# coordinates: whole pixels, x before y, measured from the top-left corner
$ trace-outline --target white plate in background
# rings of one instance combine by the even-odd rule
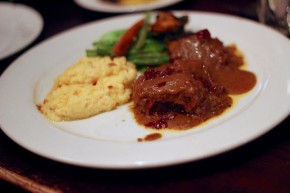
[[[158,0],[151,2],[142,4],[123,6],[125,5],[120,5],[112,3],[105,2],[101,0],[74,0],[76,4],[77,4],[82,7],[93,11],[108,12],[116,13],[121,12],[134,12],[139,11],[152,10],[172,5],[181,1],[183,0]]]
[[[178,15],[188,15],[190,20],[186,29],[196,30],[208,28],[213,36],[217,37],[226,44],[235,43],[245,56],[249,69],[257,75],[257,84],[254,89],[240,99],[238,103],[226,113],[195,128],[180,132],[163,131],[161,139],[150,142],[137,142],[137,138],[141,138],[154,131],[140,127],[135,121],[127,105],[122,106],[113,111],[101,114],[88,119],[76,121],[53,123],[46,119],[38,110],[36,106],[48,93],[56,76],[69,66],[73,64],[81,57],[85,56],[85,50],[91,47],[92,42],[101,37],[104,33],[114,30],[128,27],[141,18],[144,14],[137,14],[125,15],[89,23],[66,31],[46,40],[28,51],[11,64],[1,77],[0,82],[0,124],[3,131],[14,141],[23,147],[37,154],[50,159],[74,165],[97,168],[131,169],[157,167],[183,163],[203,159],[231,150],[255,139],[272,129],[289,115],[290,109],[290,57],[290,43],[288,39],[272,29],[252,21],[227,15],[203,12],[174,12]],[[68,47],[67,42],[75,42]]]
[[[5,2],[0,2],[0,60],[5,58],[19,51],[27,46],[36,39],[41,32],[43,28],[43,20],[41,16],[37,11],[32,8],[22,4]]]

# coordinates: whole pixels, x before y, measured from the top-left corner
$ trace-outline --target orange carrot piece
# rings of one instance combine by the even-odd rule
[[[128,29],[125,33],[116,44],[113,49],[113,56],[125,56],[138,34],[138,33],[142,26],[144,22],[144,19],[142,19],[136,23]]]

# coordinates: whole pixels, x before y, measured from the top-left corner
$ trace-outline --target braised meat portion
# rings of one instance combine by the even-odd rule
[[[216,38],[212,38],[210,32],[207,30],[202,30],[195,34],[184,37],[174,41],[172,41],[168,44],[168,48],[170,55],[171,60],[175,61],[180,59],[183,60],[190,60],[195,63],[196,62],[200,63],[206,68],[218,68],[225,65],[238,65],[242,65],[243,61],[241,56],[238,64],[236,62],[232,63],[227,63],[231,55],[230,50],[226,47],[223,44],[220,40]],[[238,56],[233,55],[237,58]]]
[[[134,86],[133,99],[139,111],[147,115],[158,115],[169,112],[185,113],[200,115],[205,113],[201,108],[206,107],[205,111],[211,109],[211,114],[215,107],[220,106],[228,106],[232,103],[227,98],[225,104],[221,104],[224,102],[217,98],[221,98],[227,94],[223,88],[213,83],[200,73],[187,70],[187,67],[182,68],[182,64],[189,65],[186,63],[178,63],[178,66],[174,64],[169,64],[154,68],[148,69],[143,75],[138,78]],[[212,98],[216,102],[209,103]]]
[[[194,79],[190,73],[184,73],[183,71],[175,70],[173,65],[165,65],[158,68],[154,69],[153,68],[146,71],[145,74],[138,79],[135,85],[135,91],[133,95],[133,99],[136,99],[137,108],[140,107],[140,112],[148,115],[165,113],[169,111],[181,113],[190,112],[194,112],[196,107],[204,100],[206,93],[205,89],[202,86],[200,81]]]
[[[143,75],[139,76],[134,85],[132,98],[134,103],[133,109],[137,122],[148,127],[159,129],[163,128],[184,129],[190,128],[220,114],[232,105],[232,100],[229,94],[244,93],[251,89],[255,84],[255,75],[249,72],[238,69],[243,63],[243,57],[237,54],[235,46],[225,47],[221,41],[217,38],[213,38],[207,29],[172,41],[168,43],[168,49],[171,59],[170,63],[157,67],[147,69]]]

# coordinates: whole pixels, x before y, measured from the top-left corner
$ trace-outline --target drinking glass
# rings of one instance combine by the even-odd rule
[[[264,24],[268,25],[278,30],[284,34],[288,36],[290,36],[290,0],[259,0],[258,3],[257,10],[259,21]]]

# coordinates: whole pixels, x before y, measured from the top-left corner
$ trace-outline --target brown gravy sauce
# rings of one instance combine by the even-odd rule
[[[239,95],[247,92],[253,88],[255,86],[256,82],[256,75],[251,72],[243,70],[237,69],[220,69],[213,71],[211,74],[215,81],[219,84],[224,86],[230,94],[235,95]]]
[[[143,138],[138,138],[137,141],[139,142],[150,141],[154,141],[160,139],[162,136],[162,134],[158,133],[152,133],[147,135]]]

